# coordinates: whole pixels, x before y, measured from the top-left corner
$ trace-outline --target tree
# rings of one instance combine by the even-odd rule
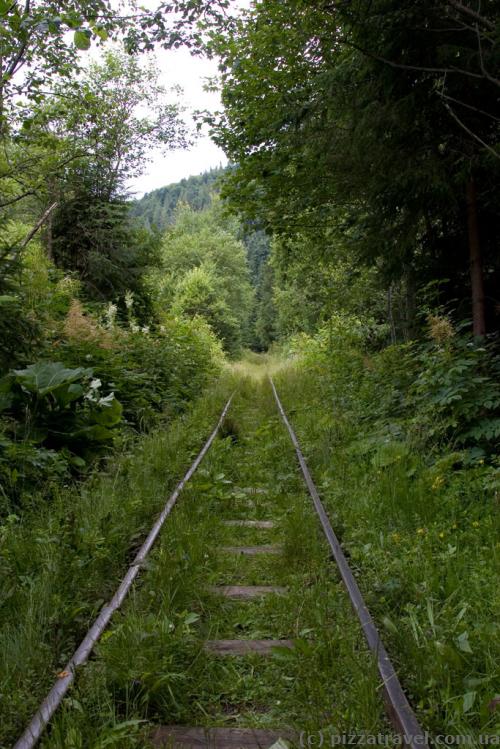
[[[491,72],[497,51],[495,32],[490,28],[487,54],[484,25],[478,35],[466,25],[459,34],[447,27],[465,23],[463,15],[457,19],[451,3],[399,2],[388,0],[350,4],[330,2],[311,4],[299,0],[289,3],[266,0],[247,12],[226,34],[213,35],[213,49],[220,55],[224,113],[208,118],[216,140],[239,167],[228,179],[225,193],[237,208],[253,218],[262,217],[269,228],[285,236],[307,231],[320,238],[321,227],[345,225],[350,231],[354,256],[377,267],[388,283],[406,277],[408,292],[415,286],[410,279],[418,274],[424,283],[436,277],[450,278],[448,299],[466,294],[472,287],[475,333],[484,331],[481,297],[481,251],[486,261],[486,285],[492,296],[488,314],[495,314],[495,286],[499,271],[495,244],[500,222],[498,207],[498,160],[496,156],[500,118],[491,96]],[[460,124],[449,110],[451,96],[462,106]],[[495,2],[488,8],[488,20],[495,19]],[[477,198],[469,188],[476,185]],[[469,214],[469,231],[464,219]]]
[[[92,39],[105,41],[114,25],[111,3],[106,0],[89,0],[65,2],[58,2],[43,0],[27,0],[23,3],[9,0],[0,0],[0,16],[2,23],[0,43],[0,130],[4,135],[9,119],[15,118],[16,110],[13,106],[17,97],[22,96],[29,101],[38,102],[46,95],[44,87],[49,86],[54,76],[73,76],[78,67],[78,50],[88,50]],[[68,30],[73,30],[72,40],[68,40]]]
[[[131,208],[132,215],[140,219],[148,229],[154,226],[162,232],[174,223],[176,214],[176,209],[179,203],[184,203],[190,206],[193,210],[200,211],[210,207],[213,195],[218,191],[219,182],[226,173],[226,169],[220,168],[214,168],[200,175],[193,176],[183,179],[179,182],[154,190],[132,203]]]
[[[220,207],[216,202],[208,211],[196,212],[186,206],[179,207],[176,223],[165,235],[161,272],[154,274],[153,283],[159,308],[166,310],[173,308],[191,315],[200,314],[204,316],[224,342],[226,350],[234,354],[249,340],[249,317],[253,296],[245,249],[238,237],[239,226],[237,221],[224,218]]]
[[[266,351],[277,338],[277,315],[274,297],[275,293],[274,286],[274,275],[272,266],[267,262],[262,268],[260,275],[259,284],[256,291],[256,299],[254,317],[254,346],[256,349]]]
[[[109,51],[100,63],[92,63],[80,84],[80,94],[77,99],[72,93],[72,88],[63,82],[56,87],[58,98],[40,111],[33,126],[49,134],[63,151],[74,156],[68,163],[63,175],[55,175],[47,187],[47,202],[58,202],[58,207],[46,233],[47,247],[56,264],[66,269],[77,271],[90,298],[99,300],[116,299],[128,288],[141,295],[141,277],[156,259],[155,240],[148,230],[135,228],[126,205],[125,182],[142,169],[153,147],[160,145],[168,148],[186,145],[185,128],[180,118],[178,104],[168,102],[167,93],[159,84],[157,73],[151,66],[141,66],[136,59]]]
[[[40,113],[40,126],[46,129],[62,142],[68,139],[67,147],[82,155],[71,165],[70,176],[82,176],[93,181],[101,196],[110,199],[124,193],[126,181],[142,172],[153,148],[162,147],[168,149],[187,147],[187,129],[180,116],[180,105],[172,100],[172,93],[159,83],[158,72],[152,64],[141,64],[138,58],[114,51],[105,53],[101,62],[90,63],[75,95],[72,84],[62,83],[55,87],[56,99]]]
[[[238,353],[241,345],[241,332],[238,319],[224,297],[224,292],[214,266],[209,262],[189,269],[176,285],[171,308],[173,313],[193,318],[200,317],[204,319],[221,341],[228,352],[234,355]]]
[[[18,120],[19,111],[16,106],[20,96],[28,103],[38,103],[52,94],[52,82],[57,76],[75,82],[79,68],[79,52],[88,50],[93,43],[101,44],[111,38],[122,38],[127,52],[134,53],[152,48],[157,43],[169,48],[184,44],[190,46],[199,44],[201,38],[198,21],[219,21],[228,3],[223,0],[214,4],[208,0],[193,0],[161,2],[153,9],[138,8],[132,0],[120,3],[118,11],[114,3],[107,0],[0,0],[0,132],[4,135],[8,123]]]
[[[118,199],[106,200],[95,194],[92,186],[82,182],[71,196],[62,201],[51,224],[51,253],[57,266],[77,273],[88,299],[97,301],[118,300],[128,290],[133,291],[139,308],[144,312],[149,309],[146,288],[143,282],[144,276],[159,263],[159,236],[137,226],[130,217],[126,202]]]

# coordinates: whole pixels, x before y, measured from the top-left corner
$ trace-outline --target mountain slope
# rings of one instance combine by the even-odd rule
[[[163,232],[174,220],[175,210],[179,202],[188,203],[194,210],[199,211],[209,207],[213,193],[217,191],[217,183],[226,172],[228,168],[215,168],[201,174],[183,179],[179,182],[168,185],[150,192],[131,204],[132,215],[139,218],[147,228],[156,228]]]

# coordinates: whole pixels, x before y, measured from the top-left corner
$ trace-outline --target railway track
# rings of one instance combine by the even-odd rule
[[[206,588],[214,607],[247,607],[266,603],[268,613],[272,611],[273,601],[286,609],[288,599],[300,607],[300,589],[293,600],[291,588],[271,579],[284,554],[283,544],[274,542],[280,538],[280,524],[286,520],[288,497],[283,496],[274,520],[272,481],[266,486],[252,486],[236,492],[236,502],[230,495],[221,510],[221,537],[231,542],[216,545],[217,557],[227,561],[231,579],[216,580]],[[272,395],[281,420],[281,437],[287,432],[295,451],[304,481],[332,558],[323,562],[328,576],[339,575],[365,638],[371,658],[365,654],[368,669],[375,663],[378,673],[378,685],[383,695],[387,719],[394,732],[403,737],[406,745],[414,749],[427,746],[427,739],[409,703],[324,508],[295,434],[281,403],[275,385],[271,380]],[[15,745],[14,749],[29,749],[37,744],[73,683],[79,667],[86,663],[114,614],[122,605],[148,557],[181,493],[209,452],[224,423],[232,402],[232,396],[226,404],[217,424],[198,455],[167,501],[164,508],[112,598],[104,607]],[[222,749],[248,749],[269,747],[281,739],[308,746],[324,741],[324,737],[282,725],[272,728],[263,717],[263,726],[213,725],[161,725],[148,734],[147,742],[156,747],[178,746],[182,749],[213,746]],[[286,665],[288,657],[294,657],[307,672],[308,647],[300,637],[247,636],[243,637],[204,637],[203,650],[206,658],[233,663],[250,662],[252,676],[259,663],[273,661],[276,654]],[[328,642],[328,624],[325,620],[318,634]],[[235,571],[240,569],[247,580],[234,580]],[[332,699],[338,688],[332,683]],[[298,482],[296,467],[292,481]],[[261,466],[253,471],[258,478]],[[259,580],[260,569],[267,570]],[[357,627],[352,616],[351,627]]]

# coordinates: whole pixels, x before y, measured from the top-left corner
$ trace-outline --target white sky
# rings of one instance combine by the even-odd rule
[[[220,98],[217,93],[203,91],[204,80],[217,74],[217,65],[215,61],[194,57],[184,48],[166,51],[160,49],[150,54],[156,61],[160,72],[160,82],[167,87],[179,85],[184,92],[180,99],[186,110],[184,118],[188,124],[194,125],[193,111],[207,109],[214,110],[220,108]],[[194,145],[188,149],[154,153],[151,163],[147,164],[143,175],[130,183],[130,190],[138,197],[145,193],[192,175],[197,175],[211,168],[227,164],[225,153],[213,143],[205,130],[199,135]]]
[[[188,125],[194,126],[193,112],[197,110],[217,110],[222,107],[218,93],[204,91],[205,79],[214,77],[217,73],[217,62],[192,56],[185,47],[175,50],[166,50],[158,49],[150,54],[156,61],[161,74],[160,81],[165,87],[180,86],[183,90],[181,101],[185,109],[184,118]],[[227,159],[223,151],[212,142],[205,130],[199,134],[193,146],[189,149],[157,152],[146,166],[142,176],[130,182],[129,189],[136,197],[140,197],[145,193],[193,175],[199,174],[212,168],[227,164]],[[231,0],[231,11],[238,13],[251,7],[252,0]],[[142,0],[141,6],[153,10],[158,6],[158,0]],[[112,0],[112,4],[118,8],[121,0]]]

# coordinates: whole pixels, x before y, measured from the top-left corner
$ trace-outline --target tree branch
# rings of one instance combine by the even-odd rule
[[[500,123],[500,118],[497,117],[483,110],[448,95],[442,91],[437,93],[439,96],[448,101],[452,102],[477,113],[485,116],[495,121]]]
[[[453,7],[460,12],[470,16],[470,17],[474,18],[476,22],[480,23],[491,31],[495,31],[495,24],[483,16],[478,12],[468,6],[464,5],[460,0],[447,0],[448,4]]]
[[[426,72],[444,74],[460,74],[477,79],[482,79],[486,76],[482,73],[474,73],[458,67],[445,68],[411,65],[396,62],[375,54],[344,38],[339,40],[339,43],[353,48],[365,55],[373,59],[396,69],[409,70],[419,72]]]
[[[58,201],[56,201],[46,210],[33,229],[29,233],[19,246],[18,251],[19,252],[23,250],[39,230],[41,227],[58,205]]]
[[[486,78],[496,86],[500,87],[500,80],[490,75],[486,69],[484,63],[483,51],[482,47],[482,43],[478,25],[476,23],[476,33],[478,45],[479,58],[480,62],[480,67],[483,74]]]
[[[21,194],[9,200],[1,202],[0,204],[0,208],[3,208],[12,205],[21,200],[27,197],[32,196],[36,194],[34,190],[29,191]]]
[[[464,123],[460,119],[445,100],[443,100],[443,104],[446,108],[450,114],[460,127],[464,130],[475,140],[488,150],[492,155],[498,159],[500,159],[500,153],[498,152],[476,134]]]

